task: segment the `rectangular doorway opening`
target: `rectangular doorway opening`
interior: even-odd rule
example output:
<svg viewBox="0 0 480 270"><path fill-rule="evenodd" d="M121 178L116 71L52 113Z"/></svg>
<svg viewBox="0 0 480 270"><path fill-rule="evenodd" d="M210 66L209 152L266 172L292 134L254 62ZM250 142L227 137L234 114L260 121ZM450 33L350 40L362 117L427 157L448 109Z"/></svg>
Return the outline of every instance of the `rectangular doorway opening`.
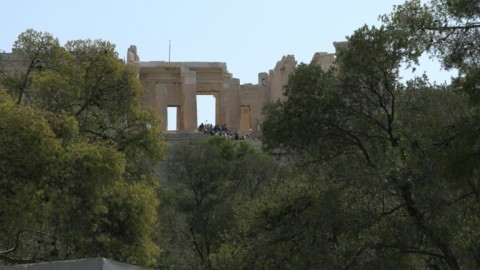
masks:
<svg viewBox="0 0 480 270"><path fill-rule="evenodd" d="M241 110L240 119L240 131L250 131L251 127L250 118L250 106L246 106L242 105L240 109Z"/></svg>
<svg viewBox="0 0 480 270"><path fill-rule="evenodd" d="M199 127L203 122L203 125L206 125L210 124L214 126L216 123L216 99L214 95L202 95L202 94L196 96L197 106L197 127Z"/></svg>
<svg viewBox="0 0 480 270"><path fill-rule="evenodd" d="M177 125L178 121L178 106L168 106L167 109L167 131L177 131L178 129Z"/></svg>

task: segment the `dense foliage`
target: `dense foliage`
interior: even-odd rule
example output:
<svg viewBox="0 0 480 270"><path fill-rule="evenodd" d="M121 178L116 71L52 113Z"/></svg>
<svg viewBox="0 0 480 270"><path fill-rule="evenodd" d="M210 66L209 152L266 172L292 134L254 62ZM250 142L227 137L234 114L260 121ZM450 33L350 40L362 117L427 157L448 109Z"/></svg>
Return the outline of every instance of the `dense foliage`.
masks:
<svg viewBox="0 0 480 270"><path fill-rule="evenodd" d="M476 0L432 0L427 3L411 0L381 17L382 25L378 27L363 26L353 33L337 54L335 67L325 71L315 65L300 64L291 75L284 90L285 100L265 105L262 130L264 153L254 150L247 144L216 137L197 143L187 143L174 147L164 164L166 177L161 187L151 168L164 154L156 117L141 105L142 90L134 68L119 61L113 45L104 41L74 40L61 47L51 35L30 30L20 35L15 45L27 58L28 66L16 74L0 74L0 259L7 263L101 256L160 269L480 269L480 211L479 150L480 141L479 54L480 7ZM426 75L404 82L401 77L402 68L413 68L422 54L437 58L445 69L458 69L458 74L449 85L431 84Z"/></svg>
<svg viewBox="0 0 480 270"><path fill-rule="evenodd" d="M156 193L158 182L151 165L159 161L163 154L163 146L155 115L142 106L142 90L133 67L124 64L119 60L112 44L104 41L79 40L68 42L63 48L50 34L28 30L20 35L14 46L25 59L26 67L14 73L1 73L0 78L1 87L0 98L0 180L2 203L0 207L0 259L10 263L103 256L144 266L155 264L159 250L158 244L153 241L153 235L157 220L158 197Z"/></svg>
<svg viewBox="0 0 480 270"><path fill-rule="evenodd" d="M273 186L279 182L280 167L274 159L253 149L250 145L244 142L240 143L215 136L201 142L179 146L167 161L168 182L165 187L165 198L161 213L163 219L161 229L161 241L164 252L160 260L165 269L212 269L215 259L215 255L219 250L222 244L233 241L238 235L237 228L240 222L236 208L247 203L269 191Z"/></svg>
<svg viewBox="0 0 480 270"><path fill-rule="evenodd" d="M307 185L296 199L285 205L263 206L251 221L247 232L264 241L254 242L253 249L240 257L239 268L336 269L352 268L357 269L473 269L480 268L478 226L479 216L478 183L478 82L478 3L474 1L433 1L429 4L420 5L420 1L412 1L396 8L392 14L383 18L385 24L378 28L364 26L349 37L348 43L337 56L337 68L327 71L311 65L300 65L294 73L285 88L286 101L268 105L265 109L266 120L263 126L264 141L267 149L281 148L293 158L303 177L294 180L298 186ZM438 57L446 68L458 67L459 75L451 85L431 85L425 76L403 83L399 80L401 68L417 61L424 51ZM275 234L275 230L299 232L284 239L285 233ZM293 195L289 192L279 197L287 201ZM313 214L321 214L315 219L311 219ZM257 224L269 224L263 228Z"/></svg>

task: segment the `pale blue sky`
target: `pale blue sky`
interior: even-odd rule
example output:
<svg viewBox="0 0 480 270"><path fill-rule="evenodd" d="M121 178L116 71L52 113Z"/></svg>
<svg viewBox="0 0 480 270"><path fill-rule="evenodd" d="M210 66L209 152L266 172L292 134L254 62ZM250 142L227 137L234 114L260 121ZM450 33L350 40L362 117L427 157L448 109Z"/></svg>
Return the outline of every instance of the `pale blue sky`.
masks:
<svg viewBox="0 0 480 270"><path fill-rule="evenodd" d="M50 33L59 39L63 45L67 40L80 39L104 39L116 44L120 57L124 59L128 47L133 44L137 46L140 61L168 60L168 46L171 39L171 61L207 61L226 62L229 72L243 83L256 83L258 72L268 72L283 55L294 54L298 62L309 62L316 51L334 52L333 41L342 41L356 29L365 24L372 25L379 25L378 18L380 14L390 13L394 5L402 4L405 0L337 0L333 1L311 0L288 1L284 0L241 0L235 1L221 0L172 0L168 1L140 0L133 1L113 0L5 0L0 2L0 49L9 52L18 35L29 28ZM432 79L443 81L443 77L432 76Z"/></svg>

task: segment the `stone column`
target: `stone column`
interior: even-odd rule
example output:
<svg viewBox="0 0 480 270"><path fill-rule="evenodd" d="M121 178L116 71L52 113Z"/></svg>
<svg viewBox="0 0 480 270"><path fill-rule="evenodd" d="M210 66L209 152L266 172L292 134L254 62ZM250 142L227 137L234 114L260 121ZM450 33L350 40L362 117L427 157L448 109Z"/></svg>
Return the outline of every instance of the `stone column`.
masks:
<svg viewBox="0 0 480 270"><path fill-rule="evenodd" d="M214 124L218 124L223 125L221 124L226 124L226 119L224 106L225 108L226 104L224 100L225 94L223 90L220 91L216 92L213 93L215 100L215 123L211 123Z"/></svg>
<svg viewBox="0 0 480 270"><path fill-rule="evenodd" d="M227 110L226 114L227 118L227 124L229 128L232 132L239 131L240 127L240 83L239 79L235 79L229 78L228 81L224 81L224 88L226 88L224 91L226 95L227 105Z"/></svg>
<svg viewBox="0 0 480 270"><path fill-rule="evenodd" d="M216 95L216 114L217 123L220 125L226 124L230 128L228 121L229 100L229 85L228 76L227 78L223 78L223 82L221 83L221 87L219 92Z"/></svg>
<svg viewBox="0 0 480 270"><path fill-rule="evenodd" d="M262 114L262 109L264 104L268 101L269 87L270 83L269 81L269 77L268 73L263 72L258 74L258 81L259 89L262 93L261 95L262 97L260 102L259 100L259 108L258 113L255 118L253 124L253 130L260 132L261 131L260 126L264 119L264 117Z"/></svg>
<svg viewBox="0 0 480 270"><path fill-rule="evenodd" d="M167 113L168 115L167 108L168 107L167 100L167 84L165 83L156 83L155 86L155 99L157 106L155 106L160 118L160 130L164 132L167 131Z"/></svg>
<svg viewBox="0 0 480 270"><path fill-rule="evenodd" d="M183 100L183 105L182 103L181 108L183 123L183 131L188 133L192 133L196 131L197 127L197 115L196 92L196 75L195 71L185 71L182 75L183 82L182 86Z"/></svg>
<svg viewBox="0 0 480 270"><path fill-rule="evenodd" d="M159 124L160 131L167 131L167 103L166 98L167 100L166 89L167 91L166 85L160 84L156 82L145 82L144 85L145 89L144 104L152 108L156 113L161 121Z"/></svg>

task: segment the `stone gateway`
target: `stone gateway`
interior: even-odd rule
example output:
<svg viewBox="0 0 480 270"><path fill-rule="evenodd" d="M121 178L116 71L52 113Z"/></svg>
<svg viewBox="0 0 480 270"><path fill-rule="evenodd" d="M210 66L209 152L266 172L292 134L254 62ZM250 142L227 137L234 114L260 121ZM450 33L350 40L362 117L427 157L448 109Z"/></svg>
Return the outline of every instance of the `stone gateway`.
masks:
<svg viewBox="0 0 480 270"><path fill-rule="evenodd" d="M162 131L167 131L168 108L174 108L177 112L176 126L179 133L193 133L197 131L197 95L212 95L215 99L215 118L217 123L212 124L227 125L228 129L234 132L246 133L259 131L262 120L261 110L264 103L284 99L283 90L289 76L295 69L297 62L293 55L284 56L269 73L263 72L258 74L258 84L240 84L240 80L234 77L228 72L226 63L220 62L175 62L157 61L141 62L137 52L137 47L133 45L128 48L126 64L135 65L138 70L138 78L144 86L146 93L144 102L147 106L151 106L159 115L161 122L160 127ZM13 50L12 53L0 53L0 72L11 73L25 69L21 51ZM335 54L331 53L320 52L314 54L311 63L321 65L322 68L327 69L334 64ZM334 42L335 49L338 50L345 42Z"/></svg>

